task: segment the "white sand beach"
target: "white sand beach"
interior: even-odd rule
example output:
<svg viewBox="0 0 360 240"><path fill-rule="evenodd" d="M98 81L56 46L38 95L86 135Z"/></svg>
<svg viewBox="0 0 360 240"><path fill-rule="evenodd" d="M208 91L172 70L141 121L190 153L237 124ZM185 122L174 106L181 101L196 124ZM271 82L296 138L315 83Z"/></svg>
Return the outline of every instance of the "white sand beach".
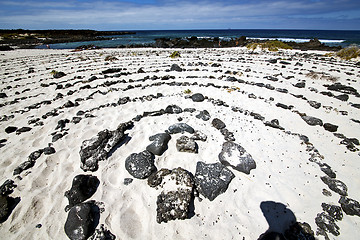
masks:
<svg viewBox="0 0 360 240"><path fill-rule="evenodd" d="M104 49L75 52L68 50L18 50L0 53L0 141L0 184L11 178L16 186L7 197L14 199L17 204L0 226L0 239L69 239L64 229L70 211L64 211L69 202L63 194L71 188L74 177L81 174L96 176L99 181L95 193L82 202L94 201L100 210L96 221L97 229L102 225L119 239L257 239L268 230L285 234L285 230L295 222L308 223L317 239L356 239L360 234L360 210L354 201L352 213L339 203L339 199L360 201L360 157L359 153L360 125L360 65L355 61L344 61L320 51L281 50L277 52L259 51L252 52L244 48L202 49L144 49ZM193 137L192 132L172 133L165 152L153 157L156 170L181 168L188 171L195 182L191 187L178 184L169 177L156 187L149 187L147 179L137 179L125 169L125 161L131 154L143 152L152 142L149 137L167 131L171 125L183 122L206 135L206 141L195 140L197 153L177 151L177 140L182 136ZM219 158L224 142L233 142L244 149L246 153L232 149L234 155L225 157L235 166L245 156L254 160L257 166L250 169L248 174L230 166L226 168L234 175L226 190L211 201L199 189L197 169L198 161L207 164L220 163ZM133 127L125 131L126 136L107 152L106 159L99 161L97 171L84 171L81 167L80 149L84 141L92 138L105 129L113 132L121 123L133 122ZM181 189L196 193L184 210L187 219L175 219L159 223L157 219L157 199L160 194ZM19 169L18 166L27 161L32 153L51 146L55 153L49 148L32 161L33 167ZM326 204L337 206L342 218L336 219L332 212L323 209ZM160 112L170 105L176 105L182 110L177 113ZM213 126L214 119L218 119L225 124L227 131ZM204 101L194 101L192 97L197 92L204 96ZM209 119L199 117L199 112L208 111ZM53 70L66 75L54 79ZM169 58L174 51L178 51L181 57ZM93 239L105 239L98 236Z"/></svg>

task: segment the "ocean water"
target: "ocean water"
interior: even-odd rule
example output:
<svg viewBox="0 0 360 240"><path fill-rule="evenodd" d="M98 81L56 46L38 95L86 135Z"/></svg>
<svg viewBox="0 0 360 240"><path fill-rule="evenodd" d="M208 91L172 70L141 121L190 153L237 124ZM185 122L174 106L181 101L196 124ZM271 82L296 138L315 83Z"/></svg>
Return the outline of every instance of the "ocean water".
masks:
<svg viewBox="0 0 360 240"><path fill-rule="evenodd" d="M276 39L284 41L288 41L305 42L311 40L309 39L318 38L323 43L329 46L340 46L345 47L353 44L360 45L360 31L321 30L242 30L229 29L225 30L158 30L138 31L134 30L135 34L130 35L110 36L112 40L97 41L79 42L55 44L51 44L50 47L56 49L72 49L82 45L87 45L91 44L105 48L133 45L133 44L145 46L154 43L156 38L185 38L193 36L200 38L212 38L217 37L223 40L227 40L244 36L248 38L261 39ZM39 46L39 48L44 48L47 46Z"/></svg>

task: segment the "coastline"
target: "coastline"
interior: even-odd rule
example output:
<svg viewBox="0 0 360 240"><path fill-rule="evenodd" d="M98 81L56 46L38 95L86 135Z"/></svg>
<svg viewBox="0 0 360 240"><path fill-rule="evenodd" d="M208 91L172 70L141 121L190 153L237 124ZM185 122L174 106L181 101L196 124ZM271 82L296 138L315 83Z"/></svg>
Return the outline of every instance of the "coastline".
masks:
<svg viewBox="0 0 360 240"><path fill-rule="evenodd" d="M325 234L331 239L351 239L359 235L360 218L343 213L342 220L334 221L340 234L336 236L328 231L319 229L319 214L330 215L322 207L323 203L341 207L339 201L345 193L326 184L324 176L345 184L347 197L358 201L360 180L359 151L354 139L360 139L358 130L360 120L359 103L359 67L355 61L344 61L334 57L329 57L322 51L281 50L277 52L251 51L243 47L228 48L170 48L101 49L77 52L66 50L45 49L17 50L0 53L2 62L1 77L1 92L7 96L0 99L2 113L0 125L3 130L10 126L31 128L24 132L1 133L3 161L0 165L1 183L11 178L17 186L9 196L21 199L1 227L0 232L5 238L68 239L63 229L69 213L64 211L69 201L63 194L70 189L75 176L79 174L91 174L99 179L99 185L94 194L85 201L95 200L100 210L99 228L101 224L119 239L228 239L235 238L256 239L268 230L283 232L290 226L289 219L308 223L317 238L325 239L316 232ZM247 174L227 166L234 176L225 192L211 201L201 194L193 199L193 215L184 220L173 220L160 224L156 221L158 196L166 186L150 187L147 182L133 177L125 167L125 160L130 154L142 152L151 142L148 137L158 133L163 133L178 122L187 124L208 136L206 141L196 140L198 153L180 152L176 149L177 140L183 135L191 137L190 132L172 134L166 151L154 159L157 170L181 167L195 175L198 161L208 164L220 162L218 156L230 136L254 158L257 166ZM101 162L96 172L82 171L79 152L83 143L105 129L116 130L121 123L132 121L134 126L126 131L127 137ZM55 153L41 155L32 167L14 175L14 170L24 162L33 152L50 146L56 149ZM165 107L175 104L183 110L177 113L165 113ZM226 125L227 132L216 128L213 123L216 117ZM205 96L204 101L196 102L191 96L198 92ZM209 118L196 117L204 110L208 110ZM66 74L58 78L51 74L52 70ZM181 57L169 58L174 51L178 51ZM313 117L315 122L308 121L304 116ZM325 122L335 126L329 131ZM125 179L132 179L131 184L125 184ZM271 219L276 219L278 226L274 226ZM337 83L348 88L335 87Z"/></svg>

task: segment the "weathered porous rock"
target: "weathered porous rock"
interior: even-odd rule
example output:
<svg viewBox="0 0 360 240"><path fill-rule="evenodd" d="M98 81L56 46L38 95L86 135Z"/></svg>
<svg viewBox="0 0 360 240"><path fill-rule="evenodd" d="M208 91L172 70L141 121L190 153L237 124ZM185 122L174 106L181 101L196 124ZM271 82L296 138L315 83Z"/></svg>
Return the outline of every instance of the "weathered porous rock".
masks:
<svg viewBox="0 0 360 240"><path fill-rule="evenodd" d="M194 133L194 129L192 127L185 123L178 123L171 125L168 129L170 134L182 133L187 132L191 134Z"/></svg>
<svg viewBox="0 0 360 240"><path fill-rule="evenodd" d="M81 203L71 208L68 214L67 220L66 220L64 228L66 235L72 240L85 240L89 238L95 231L97 223L100 213L99 209L94 203L90 202L84 202L86 203Z"/></svg>
<svg viewBox="0 0 360 240"><path fill-rule="evenodd" d="M329 86L327 86L327 89L330 90L341 92L347 94L359 95L358 94L358 93L356 89L350 86L343 85L340 83L335 83Z"/></svg>
<svg viewBox="0 0 360 240"><path fill-rule="evenodd" d="M198 191L200 193L205 197L212 201L219 195L223 193L227 190L228 186L231 181L235 176L232 172L220 163L208 164L198 161L197 163L195 175L195 184Z"/></svg>
<svg viewBox="0 0 360 240"><path fill-rule="evenodd" d="M6 180L0 187L0 195L7 196L13 192L13 189L17 187L16 183L15 185L14 182L14 181L10 179Z"/></svg>
<svg viewBox="0 0 360 240"><path fill-rule="evenodd" d="M265 125L270 127L282 130L284 130L284 128L279 125L279 123L278 119L274 119L270 121L271 122L267 121L265 123Z"/></svg>
<svg viewBox="0 0 360 240"><path fill-rule="evenodd" d="M201 119L204 121L208 121L211 117L208 111L207 110L203 110L202 112L201 110L199 114L195 116L196 118Z"/></svg>
<svg viewBox="0 0 360 240"><path fill-rule="evenodd" d="M116 238L116 236L109 231L111 230L105 229L107 228L103 225L105 224L101 224L99 228L95 230L95 233L88 239L91 240L115 240Z"/></svg>
<svg viewBox="0 0 360 240"><path fill-rule="evenodd" d="M70 100L66 102L63 106L67 108L75 107L75 104L71 101Z"/></svg>
<svg viewBox="0 0 360 240"><path fill-rule="evenodd" d="M117 129L113 131L105 130L101 131L94 137L88 140L83 141L80 151L81 164L81 168L85 171L96 171L98 168L98 162L106 159L109 153L119 142L123 140L126 136L124 132L133 126L133 122L126 122L128 123L123 123L119 125Z"/></svg>
<svg viewBox="0 0 360 240"><path fill-rule="evenodd" d="M166 107L165 112L165 113L172 114L178 114L183 112L183 111L179 106L175 105L170 105Z"/></svg>
<svg viewBox="0 0 360 240"><path fill-rule="evenodd" d="M57 134L55 134L52 138L52 142L55 142L63 137L65 134L59 133Z"/></svg>
<svg viewBox="0 0 360 240"><path fill-rule="evenodd" d="M347 94L340 94L342 95L335 96L333 97L342 101L348 101L349 97Z"/></svg>
<svg viewBox="0 0 360 240"><path fill-rule="evenodd" d="M299 82L294 85L294 86L298 88L305 88L305 82Z"/></svg>
<svg viewBox="0 0 360 240"><path fill-rule="evenodd" d="M189 207L192 199L193 188L194 184L192 177L189 172L179 167L179 168L174 169L168 174L162 176L161 185L163 190L157 199L157 223L166 222L171 220L182 219L188 218L190 211Z"/></svg>
<svg viewBox="0 0 360 240"><path fill-rule="evenodd" d="M322 176L321 179L331 190L343 196L347 196L347 187L342 181L331 178L327 176Z"/></svg>
<svg viewBox="0 0 360 240"><path fill-rule="evenodd" d="M170 71L175 71L180 72L184 70L179 66L177 64L173 64L170 69Z"/></svg>
<svg viewBox="0 0 360 240"><path fill-rule="evenodd" d="M61 78L62 77L67 75L63 72L56 72L53 74L53 78Z"/></svg>
<svg viewBox="0 0 360 240"><path fill-rule="evenodd" d="M148 177L154 172L156 172L156 168L154 162L154 155L150 152L146 150L145 151L138 153L133 153L125 159L125 167L128 172L135 178L142 179L144 179Z"/></svg>
<svg viewBox="0 0 360 240"><path fill-rule="evenodd" d="M330 216L334 219L340 221L338 220L342 220L343 216L342 210L340 206L332 205L324 203L321 204L323 211L325 211Z"/></svg>
<svg viewBox="0 0 360 240"><path fill-rule="evenodd" d="M299 222L297 222L293 224L286 230L284 236L285 234L286 239L291 240L315 240L314 233L309 224L305 222L301 223Z"/></svg>
<svg viewBox="0 0 360 240"><path fill-rule="evenodd" d="M147 146L146 150L147 150L153 154L156 155L160 156L161 155L166 151L168 147L167 145L171 138L170 134L166 133L160 133L149 137L150 142L151 141L153 141L151 144Z"/></svg>
<svg viewBox="0 0 360 240"><path fill-rule="evenodd" d="M35 165L35 161L29 160L26 161L22 163L17 167L14 169L13 174L13 175L17 175L26 170L33 167Z"/></svg>
<svg viewBox="0 0 360 240"><path fill-rule="evenodd" d="M225 128L226 126L224 122L217 118L214 118L212 122L212 126L219 130Z"/></svg>
<svg viewBox="0 0 360 240"><path fill-rule="evenodd" d="M83 119L80 117L73 117L71 122L75 124L77 124Z"/></svg>
<svg viewBox="0 0 360 240"><path fill-rule="evenodd" d="M65 125L70 122L69 119L62 119L58 121L58 124L56 128L55 129L55 130L59 129L63 129L67 126Z"/></svg>
<svg viewBox="0 0 360 240"><path fill-rule="evenodd" d="M7 126L9 127L5 128L5 131L7 134L15 132L18 128L14 126Z"/></svg>
<svg viewBox="0 0 360 240"><path fill-rule="evenodd" d="M192 95L191 98L194 102L203 102L205 98L204 98L203 94L199 93L196 93Z"/></svg>
<svg viewBox="0 0 360 240"><path fill-rule="evenodd" d="M198 140L203 141L205 142L207 139L207 137L203 132L196 130L191 138L194 140Z"/></svg>
<svg viewBox="0 0 360 240"><path fill-rule="evenodd" d="M235 138L233 132L230 131L226 128L224 128L220 130L221 133L224 137L225 141L235 141Z"/></svg>
<svg viewBox="0 0 360 240"><path fill-rule="evenodd" d="M171 172L171 170L167 169L160 169L160 170L156 172L149 176L148 181L148 185L151 187L155 187L159 186L162 182L163 177L170 174Z"/></svg>
<svg viewBox="0 0 360 240"><path fill-rule="evenodd" d="M108 74L120 72L123 70L120 68L110 68L101 72L103 73L101 74Z"/></svg>
<svg viewBox="0 0 360 240"><path fill-rule="evenodd" d="M309 101L307 102L311 105L310 106L316 109L319 109L321 107L321 103L314 101Z"/></svg>
<svg viewBox="0 0 360 240"><path fill-rule="evenodd" d="M301 117L307 124L311 126L315 126L317 125L322 126L323 124L322 120L318 118L309 116L301 116Z"/></svg>
<svg viewBox="0 0 360 240"><path fill-rule="evenodd" d="M268 60L266 61L273 64L276 63L277 63L277 59L270 59Z"/></svg>
<svg viewBox="0 0 360 240"><path fill-rule="evenodd" d="M222 147L222 151L220 153L218 157L219 157L220 162L226 166L230 166L234 169L244 173L249 174L251 170L256 168L256 164L254 160L250 154L246 152L246 150L240 145L236 143L232 142L225 142Z"/></svg>
<svg viewBox="0 0 360 240"><path fill-rule="evenodd" d="M50 147L47 147L43 149L42 150L45 155L50 155L55 153L56 151L54 148L49 146Z"/></svg>
<svg viewBox="0 0 360 240"><path fill-rule="evenodd" d="M4 221L9 214L10 209L9 208L8 198L6 196L0 195L0 223Z"/></svg>
<svg viewBox="0 0 360 240"><path fill-rule="evenodd" d="M339 202L341 205L341 207L346 214L349 215L353 216L356 215L360 217L360 203L357 201L353 199L347 197L341 196Z"/></svg>
<svg viewBox="0 0 360 240"><path fill-rule="evenodd" d="M20 128L16 130L16 134L18 135L22 133L30 131L32 128L28 127L23 127L21 128Z"/></svg>
<svg viewBox="0 0 360 240"><path fill-rule="evenodd" d="M291 110L293 106L289 106L281 103L277 103L276 106L287 110Z"/></svg>
<svg viewBox="0 0 360 240"><path fill-rule="evenodd" d="M43 153L43 149L38 149L40 150L37 150L31 153L28 157L28 158L30 161L34 161L38 159L42 154Z"/></svg>
<svg viewBox="0 0 360 240"><path fill-rule="evenodd" d="M336 132L338 128L338 126L330 123L325 123L323 126L325 130L329 131L330 132Z"/></svg>
<svg viewBox="0 0 360 240"><path fill-rule="evenodd" d="M340 235L339 228L336 224L334 219L330 216L324 212L321 213L316 215L318 216L315 218L315 222L319 228L323 230L331 233L336 236Z"/></svg>
<svg viewBox="0 0 360 240"><path fill-rule="evenodd" d="M66 210L68 210L77 204L78 204L90 198L96 191L100 183L100 182L96 176L88 175L78 175L74 177L71 188L70 190L66 191L64 195L68 198L69 204L66 208Z"/></svg>
<svg viewBox="0 0 360 240"><path fill-rule="evenodd" d="M332 170L330 166L326 164L324 164L320 169L328 176L331 178L335 179L336 177L336 173Z"/></svg>
<svg viewBox="0 0 360 240"><path fill-rule="evenodd" d="M198 152L198 148L196 143L193 139L186 136L181 136L176 142L176 147L179 152L183 152L196 153Z"/></svg>

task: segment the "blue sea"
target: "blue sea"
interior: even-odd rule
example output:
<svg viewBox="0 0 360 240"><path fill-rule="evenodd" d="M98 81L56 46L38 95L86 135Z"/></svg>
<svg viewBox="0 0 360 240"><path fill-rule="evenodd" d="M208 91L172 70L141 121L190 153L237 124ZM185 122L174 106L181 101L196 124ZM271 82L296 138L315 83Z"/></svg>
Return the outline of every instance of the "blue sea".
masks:
<svg viewBox="0 0 360 240"><path fill-rule="evenodd" d="M284 41L306 42L314 38L318 38L323 43L329 46L340 46L345 47L353 44L360 45L360 31L321 30L251 30L242 30L229 29L225 30L156 30L138 31L134 30L136 34L112 36L106 36L111 38L111 40L79 42L55 44L51 44L50 47L56 49L72 49L82 45L87 45L92 44L104 48L108 48L121 46L138 45L149 45L155 42L155 39L160 38L185 38L195 36L199 38L212 38L217 37L223 40L228 40L242 36L246 36L247 38L262 39L276 39ZM44 48L47 46L39 46L39 48Z"/></svg>

